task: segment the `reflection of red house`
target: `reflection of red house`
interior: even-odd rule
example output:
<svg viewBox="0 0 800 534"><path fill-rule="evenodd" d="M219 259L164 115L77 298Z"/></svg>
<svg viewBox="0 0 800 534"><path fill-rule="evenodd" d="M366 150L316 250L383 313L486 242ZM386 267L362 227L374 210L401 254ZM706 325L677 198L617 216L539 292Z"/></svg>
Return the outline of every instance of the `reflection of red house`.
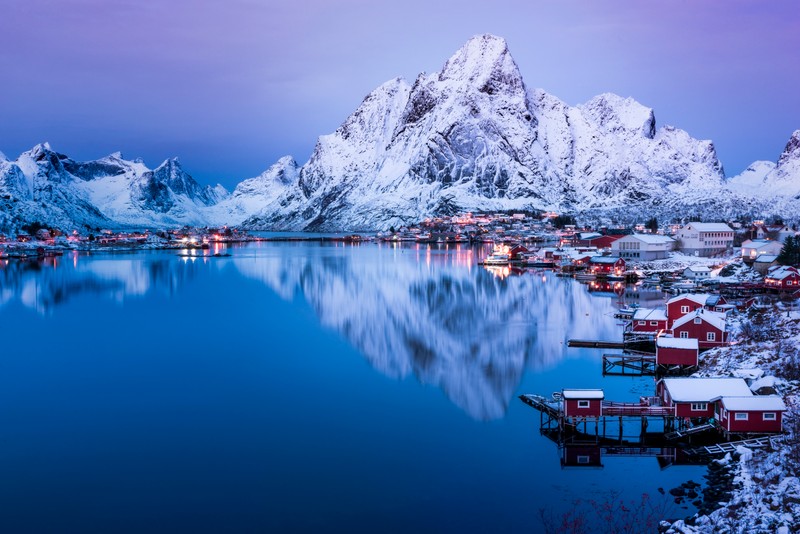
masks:
<svg viewBox="0 0 800 534"><path fill-rule="evenodd" d="M509 250L509 259L513 261L519 260L523 259L522 254L529 254L529 249L521 245L517 245Z"/></svg>
<svg viewBox="0 0 800 534"><path fill-rule="evenodd" d="M666 336L658 336L655 341L656 351L656 365L667 365L698 366L699 347L697 339L685 338L684 339Z"/></svg>
<svg viewBox="0 0 800 534"><path fill-rule="evenodd" d="M727 344L728 340L728 333L726 329L726 314L710 311L700 308L691 313L685 315L678 319L673 323L671 328L673 336L677 338L692 339L697 339L701 349L711 348Z"/></svg>
<svg viewBox="0 0 800 534"><path fill-rule="evenodd" d="M666 305L667 309L667 314L670 324L685 315L701 308L705 308L711 311L722 312L729 308L724 297L720 295L700 294L687 294L683 295L679 295L668 300Z"/></svg>
<svg viewBox="0 0 800 534"><path fill-rule="evenodd" d="M562 467L580 467L584 468L589 467L602 467L601 455L601 451L600 447L596 445L592 446L578 445L568 445L563 448L561 463Z"/></svg>
<svg viewBox="0 0 800 534"><path fill-rule="evenodd" d="M639 308L634 313L626 331L632 332L649 333L655 333L667 329L667 317L664 311L657 309Z"/></svg>
<svg viewBox="0 0 800 534"><path fill-rule="evenodd" d="M676 416L686 418L712 418L715 413L714 402L721 397L731 397L753 396L744 379L738 378L665 378L658 381L656 388L656 395L662 399L664 406L675 407L676 411Z"/></svg>
<svg viewBox="0 0 800 534"><path fill-rule="evenodd" d="M738 397L728 396L718 399L717 415L720 425L725 432L730 433L780 433L782 429L782 417L787 408L782 399L776 395L766 396L746 396Z"/></svg>
<svg viewBox="0 0 800 534"><path fill-rule="evenodd" d="M626 266L625 260L617 257L609 256L594 256L590 259L589 266L590 271L598 275L621 275L624 273Z"/></svg>
<svg viewBox="0 0 800 534"><path fill-rule="evenodd" d="M573 418L594 417L600 417L602 412L602 402L604 394L602 389L563 389L562 393L564 408L564 416Z"/></svg>
<svg viewBox="0 0 800 534"><path fill-rule="evenodd" d="M795 290L800 289L800 273L795 267L787 266L775 267L769 270L764 280L764 285L772 289L783 290Z"/></svg>

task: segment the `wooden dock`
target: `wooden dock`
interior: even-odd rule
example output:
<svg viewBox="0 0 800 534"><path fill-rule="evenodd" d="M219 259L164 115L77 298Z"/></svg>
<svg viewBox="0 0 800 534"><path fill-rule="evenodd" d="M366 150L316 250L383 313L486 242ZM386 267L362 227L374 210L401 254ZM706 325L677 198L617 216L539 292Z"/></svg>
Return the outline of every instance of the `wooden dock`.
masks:
<svg viewBox="0 0 800 534"><path fill-rule="evenodd" d="M686 454L693 455L714 455L732 453L740 446L753 449L765 448L769 446L774 446L773 441L781 437L780 435L774 435L770 436L766 436L733 442L729 442L699 447L685 450Z"/></svg>
<svg viewBox="0 0 800 534"><path fill-rule="evenodd" d="M602 416L619 417L617 416L638 417L671 417L675 416L675 408L655 405L650 405L639 403L627 403L608 401L602 401Z"/></svg>
<svg viewBox="0 0 800 534"><path fill-rule="evenodd" d="M620 342L597 340L584 340L570 339L568 342L568 347L598 348L614 348L625 349L625 342Z"/></svg>

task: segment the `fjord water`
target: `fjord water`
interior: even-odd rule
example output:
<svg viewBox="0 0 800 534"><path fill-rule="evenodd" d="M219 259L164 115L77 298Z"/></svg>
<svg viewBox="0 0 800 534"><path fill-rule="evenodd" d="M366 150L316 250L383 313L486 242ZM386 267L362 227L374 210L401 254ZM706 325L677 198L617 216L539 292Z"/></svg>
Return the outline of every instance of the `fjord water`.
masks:
<svg viewBox="0 0 800 534"><path fill-rule="evenodd" d="M541 531L540 509L566 513L576 500L601 499L612 491L637 502L643 492L660 499L657 491L703 475L700 467L676 466L661 470L654 458L603 458L603 469L562 469L556 445L538 433L539 414L516 399L520 393L548 394L563 387L604 388L608 399L632 401L652 392L652 378L602 378L599 351L566 348L567 338L620 339L620 328L612 314L619 303L614 293L591 293L584 285L540 271L501 277L476 265L481 249L419 245L286 243L268 242L230 248L230 257L188 259L169 251L106 255L69 254L40 262L0 262L0 316L3 346L0 362L0 530L11 532L278 532ZM669 512L680 517L688 512L676 506Z"/></svg>

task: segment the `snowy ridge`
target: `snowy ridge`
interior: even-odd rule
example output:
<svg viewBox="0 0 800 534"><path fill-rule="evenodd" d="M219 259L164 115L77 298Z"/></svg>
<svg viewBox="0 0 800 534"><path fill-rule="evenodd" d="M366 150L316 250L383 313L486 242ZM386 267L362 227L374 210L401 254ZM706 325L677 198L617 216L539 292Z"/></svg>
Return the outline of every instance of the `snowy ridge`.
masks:
<svg viewBox="0 0 800 534"><path fill-rule="evenodd" d="M0 230L16 229L25 223L35 221L67 230L83 228L141 226L161 227L188 224L205 224L207 219L205 209L218 203L229 195L223 187L202 187L183 170L177 159L167 160L154 170L150 170L140 160L126 161L119 152L97 160L86 162L77 162L52 150L49 144L43 143L24 153L16 161L0 160Z"/></svg>
<svg viewBox="0 0 800 534"><path fill-rule="evenodd" d="M126 161L119 152L92 162L75 162L42 143L13 162L0 156L0 229L8 230L34 220L61 227L104 226L240 225L250 229L346 231L378 230L465 211L540 209L572 212L589 217L613 217L622 221L638 219L644 214L672 220L676 215L717 219L749 214L790 216L800 211L800 129L794 133L776 163L757 162L740 175L727 180L712 141L693 139L687 132L671 126L657 127L654 111L632 99L606 93L573 107L542 90L527 88L504 39L490 35L475 35L434 74L420 74L412 84L398 77L373 90L335 132L320 137L308 162L301 167L287 155L259 176L242 181L230 195L223 187L200 187L173 158L151 171L140 160Z"/></svg>

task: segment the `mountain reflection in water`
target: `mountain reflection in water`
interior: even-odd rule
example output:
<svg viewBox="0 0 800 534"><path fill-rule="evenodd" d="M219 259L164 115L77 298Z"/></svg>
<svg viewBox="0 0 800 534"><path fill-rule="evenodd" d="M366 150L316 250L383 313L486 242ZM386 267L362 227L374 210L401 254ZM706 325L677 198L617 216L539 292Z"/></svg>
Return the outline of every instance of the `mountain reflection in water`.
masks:
<svg viewBox="0 0 800 534"><path fill-rule="evenodd" d="M246 277L260 281L288 302L300 297L312 307L323 326L341 333L378 371L397 380L413 376L422 383L441 388L450 400L476 420L502 419L526 369L546 369L554 366L566 356L567 338L618 338L619 328L611 315L616 301L593 297L584 287L570 279L559 279L550 272L526 272L517 276L499 276L476 265L479 250L466 247L446 249L416 245L411 248L384 245L338 246L271 243L234 248L232 258L187 260L169 252L95 256L66 255L45 260L0 262L0 307L15 301L42 314L50 314L61 303L84 293L120 302L156 291L173 295L204 268L214 275L214 289L224 289L226 278L237 271Z"/></svg>

